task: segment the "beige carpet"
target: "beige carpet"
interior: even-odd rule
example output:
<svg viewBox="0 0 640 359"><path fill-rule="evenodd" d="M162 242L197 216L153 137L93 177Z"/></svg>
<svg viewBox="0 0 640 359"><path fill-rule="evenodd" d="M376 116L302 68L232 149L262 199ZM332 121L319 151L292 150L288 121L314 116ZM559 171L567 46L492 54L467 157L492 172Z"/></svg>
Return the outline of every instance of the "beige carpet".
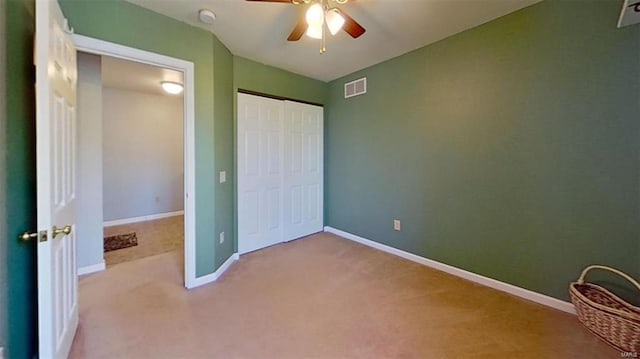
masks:
<svg viewBox="0 0 640 359"><path fill-rule="evenodd" d="M577 321L576 317L489 289L329 234L320 234L242 256L218 282L188 291L182 285L182 255L174 252L121 264L101 273L83 278L80 283L80 326L72 347L71 358L503 358L619 358L620 354L589 334Z"/></svg>
<svg viewBox="0 0 640 359"><path fill-rule="evenodd" d="M136 246L105 252L104 256L106 265L109 266L142 258L178 250L183 250L184 242L184 216L175 216L168 218L108 227L104 227L104 237L135 232L137 237L138 245Z"/></svg>

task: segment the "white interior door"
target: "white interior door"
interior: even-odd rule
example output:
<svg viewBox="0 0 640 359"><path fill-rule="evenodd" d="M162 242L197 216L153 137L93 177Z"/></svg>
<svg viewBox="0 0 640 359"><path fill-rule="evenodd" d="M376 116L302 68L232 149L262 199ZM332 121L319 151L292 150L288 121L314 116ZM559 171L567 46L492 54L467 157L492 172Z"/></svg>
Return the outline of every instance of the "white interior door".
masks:
<svg viewBox="0 0 640 359"><path fill-rule="evenodd" d="M312 234L323 230L323 107L289 101L285 101L284 106L285 120L284 124L285 134L283 196L284 241L288 241Z"/></svg>
<svg viewBox="0 0 640 359"><path fill-rule="evenodd" d="M75 216L76 136L76 87L77 81L76 52L65 19L57 1L39 0L36 4L36 113L37 177L37 223L41 235L37 244L39 351L39 358L67 358L78 323L78 282L76 270Z"/></svg>
<svg viewBox="0 0 640 359"><path fill-rule="evenodd" d="M241 254L256 250L282 242L282 190L283 108L280 101L244 94L238 94L238 177L238 249Z"/></svg>

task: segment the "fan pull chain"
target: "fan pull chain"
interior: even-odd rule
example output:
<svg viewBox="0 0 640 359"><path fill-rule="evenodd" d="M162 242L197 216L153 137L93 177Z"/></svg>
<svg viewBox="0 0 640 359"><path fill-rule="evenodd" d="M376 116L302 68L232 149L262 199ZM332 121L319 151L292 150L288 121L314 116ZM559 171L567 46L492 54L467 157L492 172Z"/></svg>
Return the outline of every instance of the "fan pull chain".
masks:
<svg viewBox="0 0 640 359"><path fill-rule="evenodd" d="M325 42L326 36L326 32L325 28L326 28L325 24L323 24L322 29L322 39L320 51L319 50L320 54L324 54L326 51L326 40Z"/></svg>

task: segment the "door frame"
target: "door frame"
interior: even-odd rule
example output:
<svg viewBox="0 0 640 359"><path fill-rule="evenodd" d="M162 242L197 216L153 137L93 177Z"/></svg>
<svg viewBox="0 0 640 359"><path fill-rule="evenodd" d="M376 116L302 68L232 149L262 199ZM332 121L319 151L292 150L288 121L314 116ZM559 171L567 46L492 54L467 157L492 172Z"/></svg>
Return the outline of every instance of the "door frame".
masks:
<svg viewBox="0 0 640 359"><path fill-rule="evenodd" d="M196 211L195 200L196 196L195 187L195 72L193 62L167 56L105 41L81 35L74 34L73 38L77 51L80 51L97 55L104 55L165 68L183 72L184 76L183 82L183 99L184 109L183 116L184 138L183 142L184 150L184 254L184 283L186 288L192 288L197 286L195 252L196 245L195 240L195 225Z"/></svg>

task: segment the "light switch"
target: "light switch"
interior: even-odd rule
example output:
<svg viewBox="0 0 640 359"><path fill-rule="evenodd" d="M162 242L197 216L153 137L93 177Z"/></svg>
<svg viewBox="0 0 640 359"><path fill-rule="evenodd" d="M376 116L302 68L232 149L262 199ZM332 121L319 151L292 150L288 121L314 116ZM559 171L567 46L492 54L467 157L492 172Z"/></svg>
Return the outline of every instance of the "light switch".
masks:
<svg viewBox="0 0 640 359"><path fill-rule="evenodd" d="M219 176L219 182L221 183L225 183L226 181L226 171L220 171Z"/></svg>

